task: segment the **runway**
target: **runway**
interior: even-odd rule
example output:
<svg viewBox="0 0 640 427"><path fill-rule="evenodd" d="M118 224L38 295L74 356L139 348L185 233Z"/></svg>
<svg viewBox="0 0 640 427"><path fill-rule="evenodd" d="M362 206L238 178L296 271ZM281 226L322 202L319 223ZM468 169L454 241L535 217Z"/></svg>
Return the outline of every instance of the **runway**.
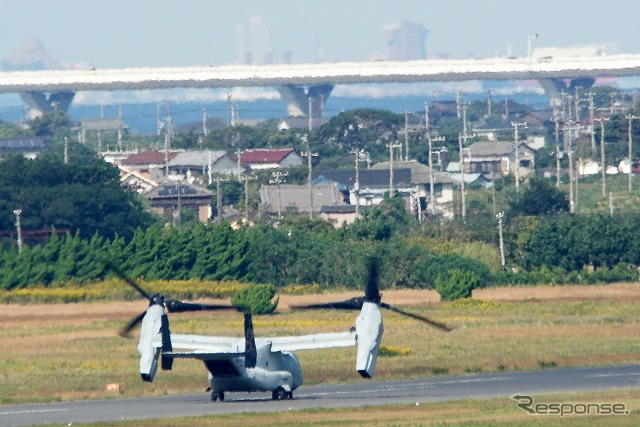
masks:
<svg viewBox="0 0 640 427"><path fill-rule="evenodd" d="M187 394L157 397L70 402L43 404L0 406L0 426L25 426L60 423L65 424L82 422L113 421L128 419L161 418L261 411L269 412L295 410L309 408L331 408L404 403L448 401L471 398L505 397L509 406L517 403L509 397L519 394L536 394L557 392L590 391L640 387L640 365L622 365L618 366L560 369L473 375L428 377L410 380L378 381L363 380L348 384L313 386L303 386L294 392L294 400L272 401L270 393L228 393L225 402L211 402L208 393Z"/></svg>

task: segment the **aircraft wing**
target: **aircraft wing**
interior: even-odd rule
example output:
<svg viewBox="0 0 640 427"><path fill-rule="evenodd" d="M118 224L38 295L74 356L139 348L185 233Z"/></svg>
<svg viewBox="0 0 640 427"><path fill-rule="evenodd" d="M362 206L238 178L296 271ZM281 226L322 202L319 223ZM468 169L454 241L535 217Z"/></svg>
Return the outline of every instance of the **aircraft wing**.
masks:
<svg viewBox="0 0 640 427"><path fill-rule="evenodd" d="M172 353L175 355L180 354L203 354L207 353L214 354L236 354L244 355L245 342L243 338L231 337L219 337L199 335L175 334L170 334L173 349Z"/></svg>
<svg viewBox="0 0 640 427"><path fill-rule="evenodd" d="M356 344L356 335L355 330L350 332L316 334L301 336L292 336L284 337L264 338L256 339L258 346L268 343L272 343L271 351L290 351L339 347L344 347L351 346Z"/></svg>

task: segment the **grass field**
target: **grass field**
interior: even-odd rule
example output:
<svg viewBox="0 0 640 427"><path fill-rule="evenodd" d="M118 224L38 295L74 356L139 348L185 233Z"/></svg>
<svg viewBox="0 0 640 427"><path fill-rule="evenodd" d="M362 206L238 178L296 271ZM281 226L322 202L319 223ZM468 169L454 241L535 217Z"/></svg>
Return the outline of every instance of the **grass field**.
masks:
<svg viewBox="0 0 640 427"><path fill-rule="evenodd" d="M381 356L375 378L384 379L434 375L485 372L637 362L640 358L640 313L637 308L640 301L640 286L631 283L602 286L550 286L519 288L498 288L479 290L473 300L441 304L433 291L384 291L383 300L444 322L456 329L450 333L443 333L390 312L384 312L385 329L383 344L397 351L395 356ZM207 388L207 374L201 363L193 360L178 360L172 372L160 372L153 384L141 383L138 372L137 337L121 338L116 333L129 319L146 308L146 301L37 305L4 304L0 332L0 404L125 397L199 391ZM346 293L335 295L282 296L278 314L254 318L257 336L271 336L347 330L353 325L357 312L321 311L292 312L287 305L347 298L355 295ZM298 352L306 383L359 381L359 376L354 372L355 348ZM242 336L242 317L236 313L173 314L170 320L172 332ZM119 383L122 391L115 396L104 391L107 383Z"/></svg>

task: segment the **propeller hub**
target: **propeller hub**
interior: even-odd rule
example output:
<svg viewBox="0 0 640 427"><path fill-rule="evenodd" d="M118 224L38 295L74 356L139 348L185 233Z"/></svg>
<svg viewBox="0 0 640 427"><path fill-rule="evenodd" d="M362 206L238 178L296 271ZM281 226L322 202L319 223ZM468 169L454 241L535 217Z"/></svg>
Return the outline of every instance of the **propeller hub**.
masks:
<svg viewBox="0 0 640 427"><path fill-rule="evenodd" d="M151 297L149 306L156 305L160 306L164 308L165 306L165 300L164 295L158 294L156 294Z"/></svg>

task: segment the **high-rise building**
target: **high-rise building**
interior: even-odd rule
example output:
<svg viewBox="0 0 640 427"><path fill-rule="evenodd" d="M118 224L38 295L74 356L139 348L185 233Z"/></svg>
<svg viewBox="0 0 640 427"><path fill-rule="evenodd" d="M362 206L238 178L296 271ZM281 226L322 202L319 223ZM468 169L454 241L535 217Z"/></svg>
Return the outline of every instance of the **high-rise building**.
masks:
<svg viewBox="0 0 640 427"><path fill-rule="evenodd" d="M400 61L426 59L426 54L425 42L428 34L428 30L424 25L405 21L392 24L385 27L385 36L388 47L388 60Z"/></svg>
<svg viewBox="0 0 640 427"><path fill-rule="evenodd" d="M248 25L241 24L237 24L238 55L239 61L244 64L256 64L258 65L269 64L273 62L273 56L271 46L271 37L269 25L265 23L262 16L255 16L250 18Z"/></svg>

